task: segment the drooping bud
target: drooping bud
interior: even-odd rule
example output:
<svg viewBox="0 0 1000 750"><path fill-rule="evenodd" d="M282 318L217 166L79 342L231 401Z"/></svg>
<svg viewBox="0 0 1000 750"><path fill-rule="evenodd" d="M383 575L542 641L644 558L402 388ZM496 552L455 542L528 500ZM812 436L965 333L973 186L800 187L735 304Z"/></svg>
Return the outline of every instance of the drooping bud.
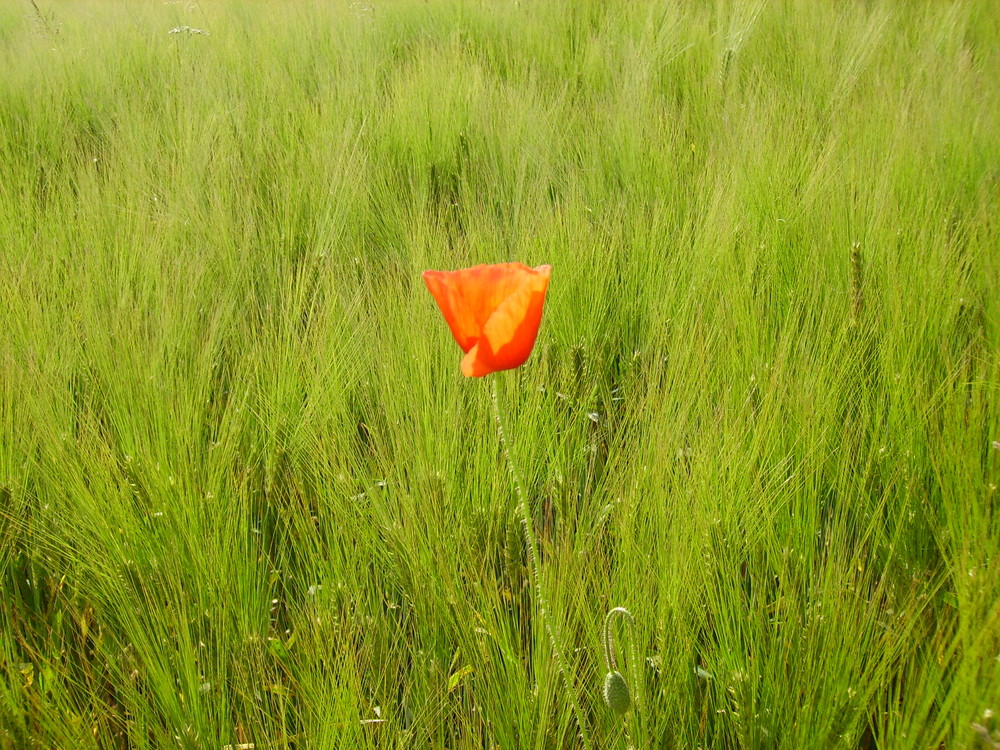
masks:
<svg viewBox="0 0 1000 750"><path fill-rule="evenodd" d="M630 709L632 702L629 687L623 676L618 670L618 666L614 651L613 636L611 626L612 619L617 615L625 618L633 637L633 650L630 664L633 670L633 677L636 673L635 668L636 657L634 649L635 621L630 611L623 607L615 607L608 612L604 621L603 643L606 667L608 671L605 678L602 693L606 704L617 716L622 716Z"/></svg>
<svg viewBox="0 0 1000 750"><path fill-rule="evenodd" d="M604 683L603 692L604 701L608 706L616 715L621 716L625 714L631 707L631 698L628 686L622 675L616 671L611 671L607 673Z"/></svg>

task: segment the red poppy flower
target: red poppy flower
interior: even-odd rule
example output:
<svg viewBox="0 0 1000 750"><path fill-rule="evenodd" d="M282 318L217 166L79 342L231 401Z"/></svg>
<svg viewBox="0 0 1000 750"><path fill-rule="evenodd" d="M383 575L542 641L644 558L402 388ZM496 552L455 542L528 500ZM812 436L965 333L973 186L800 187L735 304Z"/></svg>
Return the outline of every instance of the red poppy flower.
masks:
<svg viewBox="0 0 1000 750"><path fill-rule="evenodd" d="M455 339L466 354L461 363L462 371L468 377L481 377L497 371L516 368L525 362L532 351L541 319L545 297L551 273L550 265L543 265L533 269L519 263L491 264L453 271L427 271L422 274L427 287L441 309Z"/></svg>

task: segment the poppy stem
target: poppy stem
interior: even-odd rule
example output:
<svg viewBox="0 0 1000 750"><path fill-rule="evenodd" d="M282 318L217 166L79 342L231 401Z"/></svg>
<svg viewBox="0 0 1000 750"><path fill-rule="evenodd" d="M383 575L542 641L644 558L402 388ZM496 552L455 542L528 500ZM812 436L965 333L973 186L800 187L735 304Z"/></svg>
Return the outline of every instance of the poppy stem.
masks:
<svg viewBox="0 0 1000 750"><path fill-rule="evenodd" d="M635 631L636 627L635 620L631 612L627 608L618 606L611 609L606 615L604 625L604 636L605 658L606 664L609 670L613 669L618 670L617 662L614 650L614 643L613 632L611 626L612 619L617 615L623 618L627 621L629 628L629 633L632 637L633 645L635 640Z"/></svg>
<svg viewBox="0 0 1000 750"><path fill-rule="evenodd" d="M524 491L520 475L512 458L500 411L496 376L492 380L491 393L495 419L501 447L509 469L518 501L520 520L528 550L529 566L534 585L535 597L541 620L549 639L554 659L570 699L582 742L587 750L591 750L592 744L586 718L580 705L575 686L575 678L564 659L555 630L549 616L538 559L537 545L527 496Z"/></svg>

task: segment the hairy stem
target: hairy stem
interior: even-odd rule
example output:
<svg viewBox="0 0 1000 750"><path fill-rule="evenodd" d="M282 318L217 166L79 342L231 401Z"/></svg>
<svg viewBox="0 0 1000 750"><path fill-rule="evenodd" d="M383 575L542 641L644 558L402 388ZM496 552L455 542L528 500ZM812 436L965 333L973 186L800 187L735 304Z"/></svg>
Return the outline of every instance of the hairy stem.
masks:
<svg viewBox="0 0 1000 750"><path fill-rule="evenodd" d="M511 474L517 498L521 524L528 550L529 566L536 602L541 620L548 636L555 661L571 703L582 742L587 750L592 748L588 726L577 696L574 677L563 657L557 636L550 620L547 602L544 594L542 578L538 563L537 545L530 511L519 473L512 458L502 421L497 391L496 378L494 378L491 393L495 419L501 447Z"/></svg>

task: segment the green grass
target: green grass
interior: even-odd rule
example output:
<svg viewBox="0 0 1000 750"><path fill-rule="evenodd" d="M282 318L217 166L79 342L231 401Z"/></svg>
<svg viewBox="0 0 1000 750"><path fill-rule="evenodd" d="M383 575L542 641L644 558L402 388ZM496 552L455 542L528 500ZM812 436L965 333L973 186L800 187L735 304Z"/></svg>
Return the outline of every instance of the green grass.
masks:
<svg viewBox="0 0 1000 750"><path fill-rule="evenodd" d="M106 3L37 1L0 7L0 748L384 748L988 748L999 736L1000 652L1000 18L995 2L632 2ZM523 368L494 376L509 449L533 518L550 639L540 618L511 471L494 424L490 383L461 377L459 351L420 279L420 271L511 260L554 267L537 349ZM634 613L634 632L615 620L617 652L636 705L621 719L602 703L604 614L619 605Z"/></svg>

